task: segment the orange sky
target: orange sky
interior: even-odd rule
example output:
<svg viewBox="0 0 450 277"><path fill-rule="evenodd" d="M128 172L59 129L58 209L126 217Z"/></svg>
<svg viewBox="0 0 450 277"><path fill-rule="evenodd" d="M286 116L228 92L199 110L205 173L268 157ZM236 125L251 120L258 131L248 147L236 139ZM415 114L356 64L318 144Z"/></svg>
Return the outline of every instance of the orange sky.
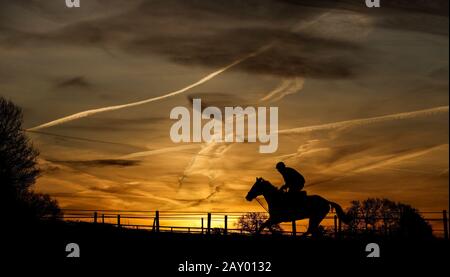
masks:
<svg viewBox="0 0 450 277"><path fill-rule="evenodd" d="M273 166L280 160L300 171L307 178L306 190L347 206L351 200L380 197L408 203L422 210L442 210L448 206L448 17L439 8L407 9L397 5L369 12L361 1L341 1L346 4L313 4L309 1L231 1L224 3L205 1L108 1L92 0L78 10L67 10L57 1L0 1L0 93L24 108L25 127L29 128L82 111L130 103L163 95L186 87L257 50L273 43L270 49L237 64L200 85L179 94L141 105L93 115L39 130L64 136L87 138L97 142L29 133L40 153L40 162L43 172L35 188L57 198L63 207L97 209L229 211L262 210L255 202L247 203L244 197L258 175L279 186L283 181ZM169 131L174 122L168 116L174 106L190 106L192 97L199 97L207 106L278 106L279 113L279 145L277 152L270 154L258 154L259 143L191 143L175 144L170 140ZM410 111L410 116L397 116Z"/></svg>

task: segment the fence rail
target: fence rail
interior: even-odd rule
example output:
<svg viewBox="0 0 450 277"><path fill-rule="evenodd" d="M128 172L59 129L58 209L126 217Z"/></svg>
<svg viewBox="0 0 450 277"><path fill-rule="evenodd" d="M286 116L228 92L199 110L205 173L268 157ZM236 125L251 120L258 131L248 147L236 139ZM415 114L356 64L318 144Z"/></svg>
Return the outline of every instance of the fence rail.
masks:
<svg viewBox="0 0 450 277"><path fill-rule="evenodd" d="M92 222L94 223L109 224L124 228L143 229L150 230L156 232L171 232L209 234L248 234L249 232L239 228L230 228L230 226L237 226L237 222L240 217L250 212L223 212L219 211L215 212L187 211L153 211L131 210L97 210L63 209L63 220L70 221ZM448 220L448 214L446 210L441 211L428 211L420 213L425 220L431 225L435 236L448 239L449 235ZM330 213L321 223L326 232L333 234L337 238L341 237L343 231L343 227L341 222L335 213ZM306 231L308 220L298 220L291 223L284 223L280 224L282 229L279 233L288 234L295 236ZM388 235L389 230L383 226L377 231ZM386 217L378 217L375 219L386 220L393 216L391 214ZM256 212L262 214L266 214L263 212Z"/></svg>

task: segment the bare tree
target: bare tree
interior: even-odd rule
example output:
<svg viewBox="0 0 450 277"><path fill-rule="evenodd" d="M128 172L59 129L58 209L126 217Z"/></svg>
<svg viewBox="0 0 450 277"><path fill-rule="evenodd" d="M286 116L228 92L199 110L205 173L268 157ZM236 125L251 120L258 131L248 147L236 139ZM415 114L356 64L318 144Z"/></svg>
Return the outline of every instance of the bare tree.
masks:
<svg viewBox="0 0 450 277"><path fill-rule="evenodd" d="M0 202L4 209L8 211L8 215L13 219L21 220L34 219L44 216L58 216L61 212L56 201L51 199L48 195L34 193L31 189L40 173L37 161L39 153L33 146L22 128L23 119L22 110L12 102L0 97Z"/></svg>

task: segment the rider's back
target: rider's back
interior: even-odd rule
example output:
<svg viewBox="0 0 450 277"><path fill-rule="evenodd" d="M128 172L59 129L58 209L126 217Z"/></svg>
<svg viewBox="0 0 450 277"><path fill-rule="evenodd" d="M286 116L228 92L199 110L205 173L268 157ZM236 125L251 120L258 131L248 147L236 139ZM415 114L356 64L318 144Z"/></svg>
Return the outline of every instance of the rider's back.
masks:
<svg viewBox="0 0 450 277"><path fill-rule="evenodd" d="M292 168L288 167L286 167L282 174L286 185L291 189L298 190L302 190L304 186L305 182L304 176L299 173L299 172Z"/></svg>

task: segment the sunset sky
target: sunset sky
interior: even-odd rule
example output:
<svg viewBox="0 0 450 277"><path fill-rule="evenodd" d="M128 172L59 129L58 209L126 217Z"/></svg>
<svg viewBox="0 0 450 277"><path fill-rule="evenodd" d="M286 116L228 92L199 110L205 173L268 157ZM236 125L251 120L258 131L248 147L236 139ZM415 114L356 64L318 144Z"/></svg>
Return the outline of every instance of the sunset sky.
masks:
<svg viewBox="0 0 450 277"><path fill-rule="evenodd" d="M25 128L31 128L84 111L136 102L164 95L190 86L212 73L232 65L203 83L180 93L139 105L98 113L37 130L29 135L40 154L39 162L43 171L35 189L56 197L63 208L141 210L244 211L261 209L256 202L246 202L244 197L257 177L263 177L279 187L283 179L274 168L279 160L300 171L305 177L307 194L319 194L346 207L351 200L362 200L368 197L383 197L410 204L424 211L448 209L448 175L449 137L448 122L449 56L448 1L386 1L380 9L368 9L362 0L325 1L299 0L200 1L84 0L80 9L67 9L63 0L0 0L0 94L23 108ZM279 146L276 153L259 154L259 143L173 143L168 135L174 121L169 118L170 110L178 105L191 108L192 98L200 98L205 106L275 106L279 108Z"/></svg>

